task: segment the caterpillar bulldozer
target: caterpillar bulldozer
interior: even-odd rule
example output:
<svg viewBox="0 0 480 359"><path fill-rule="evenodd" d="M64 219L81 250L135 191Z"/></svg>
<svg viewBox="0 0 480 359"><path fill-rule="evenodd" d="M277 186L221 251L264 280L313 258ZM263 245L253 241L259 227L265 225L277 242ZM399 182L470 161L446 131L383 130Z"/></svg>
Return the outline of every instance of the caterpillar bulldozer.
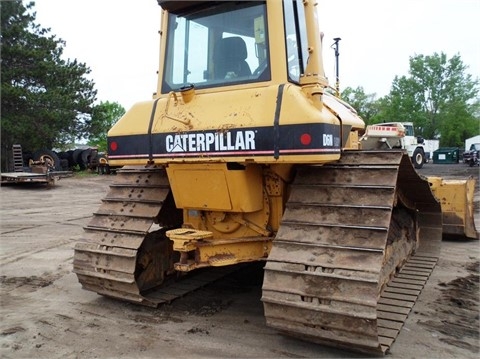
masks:
<svg viewBox="0 0 480 359"><path fill-rule="evenodd" d="M442 205L432 192L432 183L417 174L408 155L404 151L363 148L360 139L365 129L365 123L348 104L329 93L322 62L322 44L314 2L290 0L242 1L183 1L157 0L161 8L160 55L157 91L150 100L135 104L108 132L108 164L121 168L101 205L85 228L84 237L75 244L74 270L83 288L106 296L149 306L169 302L243 263L261 261L265 262L262 295L266 323L282 333L311 341L362 352L384 354L390 349L438 258L442 236ZM450 187L441 181L436 186Z"/></svg>

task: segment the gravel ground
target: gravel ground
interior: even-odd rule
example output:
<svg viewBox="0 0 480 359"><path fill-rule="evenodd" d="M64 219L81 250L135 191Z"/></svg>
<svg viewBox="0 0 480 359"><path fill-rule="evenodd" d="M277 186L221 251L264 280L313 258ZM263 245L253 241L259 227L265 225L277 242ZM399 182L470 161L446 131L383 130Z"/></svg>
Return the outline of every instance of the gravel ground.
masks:
<svg viewBox="0 0 480 359"><path fill-rule="evenodd" d="M91 176L62 178L51 190L41 186L2 186L0 193L1 239L0 266L1 298L0 319L0 357L5 358L220 358L228 357L249 358L326 358L367 357L355 353L326 347L283 336L265 325L261 300L262 265L257 263L158 309L147 308L102 297L83 290L72 272L73 245L83 232L83 227L97 208L114 176ZM479 358L479 246L477 240L443 240L439 262L387 357L394 358ZM439 175L448 178L478 177L478 168L471 168L463 164L447 165L426 164L418 173L426 176ZM475 200L478 206L479 197L477 185Z"/></svg>

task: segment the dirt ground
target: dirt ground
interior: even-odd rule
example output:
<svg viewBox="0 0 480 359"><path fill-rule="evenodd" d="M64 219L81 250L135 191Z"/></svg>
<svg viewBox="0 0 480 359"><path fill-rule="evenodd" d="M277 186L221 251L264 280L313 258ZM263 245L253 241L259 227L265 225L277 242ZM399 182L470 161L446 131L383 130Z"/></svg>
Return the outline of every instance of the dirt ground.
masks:
<svg viewBox="0 0 480 359"><path fill-rule="evenodd" d="M106 298L82 289L72 269L73 249L75 242L83 233L83 227L97 208L114 176L89 175L60 179L52 189L41 186L1 186L0 216L1 220L0 259L1 302L0 313L0 357L5 358L316 358L359 358L367 356L331 348L283 336L265 325L261 298L262 265L252 265L158 309L147 308ZM477 240L443 240L439 262L387 357L394 358L478 358L480 349L479 338L479 272L480 248ZM464 164L446 165L427 164L419 173L426 175L440 175L451 178L478 177L478 168L470 168ZM478 217L479 194L477 185L476 200Z"/></svg>

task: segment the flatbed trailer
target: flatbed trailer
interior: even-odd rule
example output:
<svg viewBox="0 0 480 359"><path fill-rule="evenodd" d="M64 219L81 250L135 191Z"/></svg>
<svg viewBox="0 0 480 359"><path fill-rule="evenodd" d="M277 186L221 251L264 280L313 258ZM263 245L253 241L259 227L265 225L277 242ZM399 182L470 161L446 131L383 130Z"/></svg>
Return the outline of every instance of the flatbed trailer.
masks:
<svg viewBox="0 0 480 359"><path fill-rule="evenodd" d="M72 171L50 171L45 173L25 172L9 172L1 173L1 184L28 183L43 183L49 185L55 185L55 180L61 177L67 177L72 175Z"/></svg>

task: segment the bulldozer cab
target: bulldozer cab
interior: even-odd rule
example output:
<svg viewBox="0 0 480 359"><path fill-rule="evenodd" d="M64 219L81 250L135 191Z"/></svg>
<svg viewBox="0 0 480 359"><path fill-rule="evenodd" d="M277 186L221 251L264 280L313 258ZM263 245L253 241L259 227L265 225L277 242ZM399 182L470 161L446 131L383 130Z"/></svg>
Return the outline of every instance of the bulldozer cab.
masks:
<svg viewBox="0 0 480 359"><path fill-rule="evenodd" d="M267 8L267 1L220 2L206 1L166 1L158 0L159 4L165 11L163 18L166 40L162 41L162 45L159 81L159 93L164 94L193 86L197 89L271 81L274 77L277 83L287 82L299 83L310 58L320 56L319 36L312 37L309 44L307 33L316 31L307 31L305 8L302 2L292 0L281 2L270 2ZM312 69L311 73L323 74L323 69ZM319 61L310 61L312 66L319 66Z"/></svg>
<svg viewBox="0 0 480 359"><path fill-rule="evenodd" d="M168 21L164 59L165 63L161 85L161 92L166 93L187 86L194 85L198 89L222 86L232 84L256 82L270 80L268 39L266 21L266 4L262 2L246 2L240 6L231 2L219 4L212 4L208 2L187 2L182 9L176 8L164 20ZM170 3L160 2L163 7L168 9Z"/></svg>

